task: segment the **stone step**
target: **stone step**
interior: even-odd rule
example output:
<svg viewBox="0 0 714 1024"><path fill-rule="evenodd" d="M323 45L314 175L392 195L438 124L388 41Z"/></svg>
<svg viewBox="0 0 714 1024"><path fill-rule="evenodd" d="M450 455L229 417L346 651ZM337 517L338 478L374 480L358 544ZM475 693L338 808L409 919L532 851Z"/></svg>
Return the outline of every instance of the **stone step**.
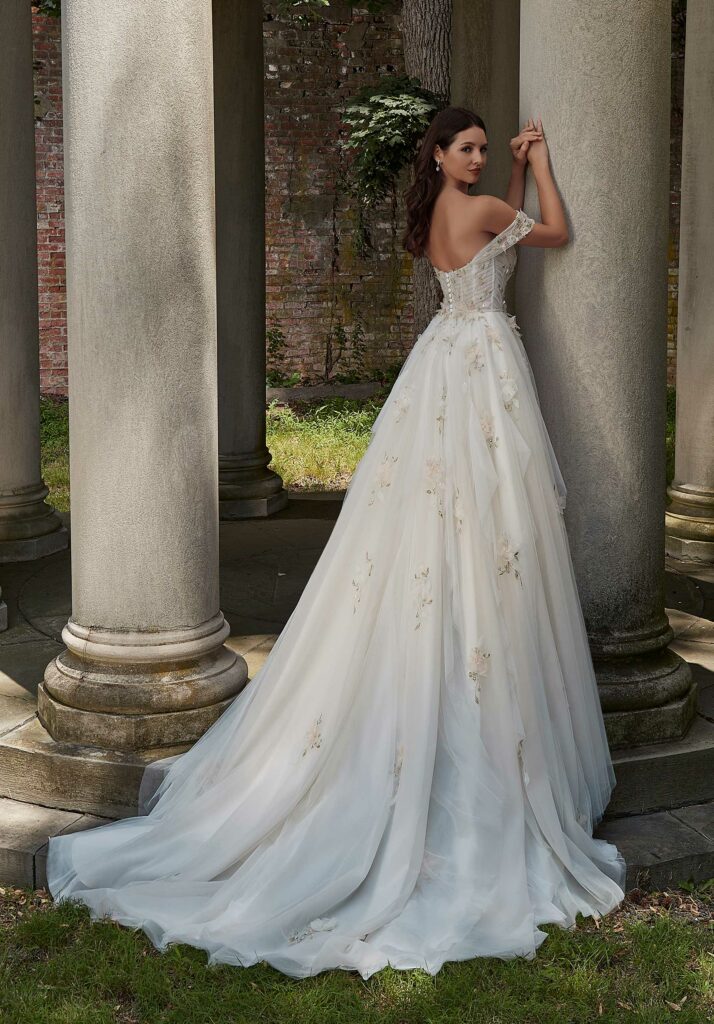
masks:
<svg viewBox="0 0 714 1024"><path fill-rule="evenodd" d="M648 890L676 887L683 882L699 883L714 877L714 801L669 811L623 817L612 821L602 821L593 835L616 844L627 863L626 890L636 887ZM107 823L111 818L58 810L40 805L0 798L0 884L31 888L46 887L46 857L48 837L94 827Z"/></svg>
<svg viewBox="0 0 714 1024"><path fill-rule="evenodd" d="M139 785L146 764L153 758L170 755L188 747L181 747L133 753L108 751L93 747L57 742L45 730L34 713L34 704L30 701L0 696L0 797L55 807L59 809L112 817L126 817L136 813ZM678 742L655 744L614 752L613 760L617 781L604 821L627 815L650 813L714 800L714 723L699 714L686 737Z"/></svg>
<svg viewBox="0 0 714 1024"><path fill-rule="evenodd" d="M105 823L112 819L59 810L38 805L0 798L0 884L28 888L46 888L46 866L47 846L49 837L94 827Z"/></svg>
<svg viewBox="0 0 714 1024"><path fill-rule="evenodd" d="M640 814L714 800L714 723L698 713L684 739L660 744L652 744L612 751L612 756L617 782L607 809L606 818L618 817L625 814Z"/></svg>
<svg viewBox="0 0 714 1024"><path fill-rule="evenodd" d="M186 750L188 746L149 751L141 753L103 750L99 748L55 741L34 716L0 737L0 797L70 811L115 818L136 815L140 782L147 763L155 758Z"/></svg>
<svg viewBox="0 0 714 1024"><path fill-rule="evenodd" d="M714 878L714 800L679 808L601 821L594 831L594 836L614 843L623 855L627 865L626 890L636 887L651 891L678 886L683 880L698 883Z"/></svg>

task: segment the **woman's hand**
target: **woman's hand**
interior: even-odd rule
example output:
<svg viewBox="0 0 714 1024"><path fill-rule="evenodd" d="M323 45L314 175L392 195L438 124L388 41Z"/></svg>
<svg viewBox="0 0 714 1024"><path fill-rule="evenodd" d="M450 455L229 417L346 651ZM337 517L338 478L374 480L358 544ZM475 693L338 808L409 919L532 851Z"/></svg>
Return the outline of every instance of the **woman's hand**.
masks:
<svg viewBox="0 0 714 1024"><path fill-rule="evenodd" d="M542 139L542 125L540 128L534 122L532 118L529 118L520 133L515 137L510 140L509 144L514 162L519 165L525 167L526 163L529 159L528 154L530 147L535 143Z"/></svg>
<svg viewBox="0 0 714 1024"><path fill-rule="evenodd" d="M536 127L539 133L539 137L530 143L527 151L526 158L529 164L535 168L543 166L548 167L549 157L549 153L547 143L545 140L541 118L539 116Z"/></svg>

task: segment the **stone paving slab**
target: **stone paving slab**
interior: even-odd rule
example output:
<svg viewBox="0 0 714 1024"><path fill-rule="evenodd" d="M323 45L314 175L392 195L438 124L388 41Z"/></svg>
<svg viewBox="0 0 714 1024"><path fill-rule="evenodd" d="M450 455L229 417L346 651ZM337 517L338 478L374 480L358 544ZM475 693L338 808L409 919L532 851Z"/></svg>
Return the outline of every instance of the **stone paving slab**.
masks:
<svg viewBox="0 0 714 1024"><path fill-rule="evenodd" d="M78 831L104 823L110 820L74 812L62 811L47 807L0 798L0 884L31 888L46 887L46 861L48 838L62 833Z"/></svg>
<svg viewBox="0 0 714 1024"><path fill-rule="evenodd" d="M594 832L594 836L615 843L625 859L627 866L626 890L635 887L652 890L676 886L683 881L702 882L714 877L714 839L693 826L692 822L703 821L714 822L714 801L690 808L603 820Z"/></svg>
<svg viewBox="0 0 714 1024"><path fill-rule="evenodd" d="M677 886L684 882L702 882L714 876L714 801L669 812L626 817L600 823L593 835L616 844L627 863L626 891L635 887L651 890ZM47 840L51 836L97 827L108 822L110 818L57 810L38 805L0 798L0 884L27 887L46 887Z"/></svg>
<svg viewBox="0 0 714 1024"><path fill-rule="evenodd" d="M48 663L63 650L63 646L45 638L37 634L33 641L7 645L0 648L0 696L22 698L36 701L38 683L43 679L44 672Z"/></svg>
<svg viewBox="0 0 714 1024"><path fill-rule="evenodd" d="M48 836L57 834L61 829L77 821L80 816L73 812L62 811L0 798L0 882L5 885L15 885L21 887L35 887L35 855L47 842Z"/></svg>

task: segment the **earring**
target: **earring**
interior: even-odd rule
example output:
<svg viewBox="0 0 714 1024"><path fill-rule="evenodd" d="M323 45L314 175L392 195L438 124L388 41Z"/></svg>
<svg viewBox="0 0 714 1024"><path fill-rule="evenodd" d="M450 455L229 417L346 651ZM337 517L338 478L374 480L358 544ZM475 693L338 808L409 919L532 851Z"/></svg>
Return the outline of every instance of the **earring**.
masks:
<svg viewBox="0 0 714 1024"><path fill-rule="evenodd" d="M436 172L439 172L440 170L440 161L436 160L435 162L436 166Z"/></svg>

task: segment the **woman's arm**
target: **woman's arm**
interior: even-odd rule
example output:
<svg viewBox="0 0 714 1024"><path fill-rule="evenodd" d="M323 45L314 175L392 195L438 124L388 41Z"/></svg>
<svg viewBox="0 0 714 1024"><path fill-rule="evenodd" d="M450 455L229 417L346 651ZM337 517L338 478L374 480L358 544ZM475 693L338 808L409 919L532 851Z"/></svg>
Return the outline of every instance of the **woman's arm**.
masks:
<svg viewBox="0 0 714 1024"><path fill-rule="evenodd" d="M522 209L525 193L525 176L528 163L528 150L531 143L542 140L542 129L537 126L531 117L529 118L520 133L509 141L509 145L513 159L510 180L505 198L505 202L515 210Z"/></svg>

